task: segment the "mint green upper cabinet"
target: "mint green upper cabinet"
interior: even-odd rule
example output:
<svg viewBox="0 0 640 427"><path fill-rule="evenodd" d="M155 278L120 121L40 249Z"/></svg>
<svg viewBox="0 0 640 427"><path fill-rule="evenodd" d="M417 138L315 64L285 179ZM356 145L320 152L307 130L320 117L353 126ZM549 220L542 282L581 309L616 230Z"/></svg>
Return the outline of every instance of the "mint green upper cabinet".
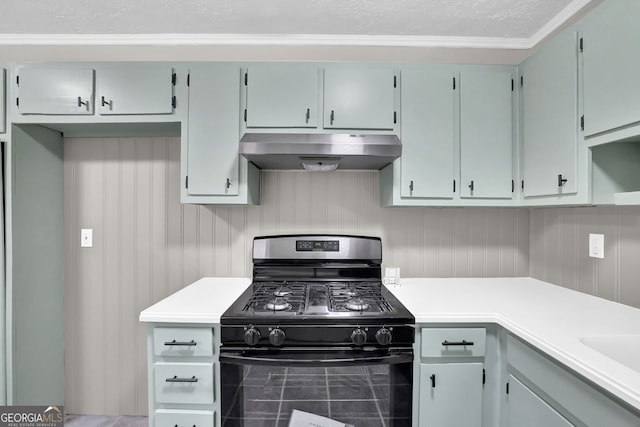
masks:
<svg viewBox="0 0 640 427"><path fill-rule="evenodd" d="M6 103L5 98L6 72L4 68L0 68L0 133L6 132L6 112L5 107Z"/></svg>
<svg viewBox="0 0 640 427"><path fill-rule="evenodd" d="M247 68L245 80L246 88L246 128L316 128L318 123L318 106L319 80L317 67L294 64L261 64Z"/></svg>
<svg viewBox="0 0 640 427"><path fill-rule="evenodd" d="M482 381L483 367L482 363L446 363L428 364L422 363L420 366L419 427L434 427L453 426L480 427L482 423Z"/></svg>
<svg viewBox="0 0 640 427"><path fill-rule="evenodd" d="M591 12L584 20L583 33L584 97L584 117L585 135L592 135L640 122L640 81L637 77L640 73L640 64L638 44L640 37L640 26L638 22L640 15L640 2L636 0L607 1Z"/></svg>
<svg viewBox="0 0 640 427"><path fill-rule="evenodd" d="M199 196L231 196L238 195L239 174L239 147L240 69L237 65L221 63L202 63L190 67L187 170L187 194Z"/></svg>
<svg viewBox="0 0 640 427"><path fill-rule="evenodd" d="M395 130L397 115L395 109L395 94L397 83L395 72L391 69L370 68L325 68L324 73L324 128L350 129Z"/></svg>
<svg viewBox="0 0 640 427"><path fill-rule="evenodd" d="M97 112L102 115L167 114L172 114L174 101L173 94L173 70L170 65L156 64L118 64L117 66L100 69L97 74Z"/></svg>
<svg viewBox="0 0 640 427"><path fill-rule="evenodd" d="M18 69L16 80L17 109L20 114L74 115L92 115L94 110L94 70L82 68L22 67Z"/></svg>
<svg viewBox="0 0 640 427"><path fill-rule="evenodd" d="M564 31L523 63L521 73L523 81L522 90L523 174L524 186L523 193L524 197L547 196L577 192L578 132L577 93L578 86L577 49L576 33ZM567 180L561 183L558 179Z"/></svg>
<svg viewBox="0 0 640 427"><path fill-rule="evenodd" d="M455 108L457 91L453 88L453 80L458 74L450 71L432 70L404 70L402 74L401 103L402 116L401 121L402 144L401 171L401 197L453 199L454 161L454 148L456 132Z"/></svg>
<svg viewBox="0 0 640 427"><path fill-rule="evenodd" d="M461 174L460 191L461 197L480 198L512 198L513 161L512 152L513 129L512 124L512 72L493 68L484 70L466 70L461 72L460 87L460 167Z"/></svg>

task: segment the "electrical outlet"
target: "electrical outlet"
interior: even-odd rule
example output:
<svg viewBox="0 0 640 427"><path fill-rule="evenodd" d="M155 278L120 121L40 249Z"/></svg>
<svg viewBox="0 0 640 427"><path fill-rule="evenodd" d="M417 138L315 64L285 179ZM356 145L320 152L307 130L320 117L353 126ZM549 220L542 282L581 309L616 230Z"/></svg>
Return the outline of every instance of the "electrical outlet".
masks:
<svg viewBox="0 0 640 427"><path fill-rule="evenodd" d="M94 231L91 229L81 229L81 247L92 247L93 245L92 232Z"/></svg>
<svg viewBox="0 0 640 427"><path fill-rule="evenodd" d="M604 259L604 234L589 234L589 257Z"/></svg>

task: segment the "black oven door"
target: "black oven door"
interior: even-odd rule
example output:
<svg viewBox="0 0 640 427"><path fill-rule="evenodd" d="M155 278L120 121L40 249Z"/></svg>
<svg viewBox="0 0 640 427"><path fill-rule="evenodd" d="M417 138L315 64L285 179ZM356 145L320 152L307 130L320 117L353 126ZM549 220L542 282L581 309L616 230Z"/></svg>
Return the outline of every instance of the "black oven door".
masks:
<svg viewBox="0 0 640 427"><path fill-rule="evenodd" d="M361 351L350 348L338 349L281 349L276 351L258 350L222 349L220 354L222 427L287 427L294 410L327 418L358 427L411 427L413 353L411 349L400 349Z"/></svg>

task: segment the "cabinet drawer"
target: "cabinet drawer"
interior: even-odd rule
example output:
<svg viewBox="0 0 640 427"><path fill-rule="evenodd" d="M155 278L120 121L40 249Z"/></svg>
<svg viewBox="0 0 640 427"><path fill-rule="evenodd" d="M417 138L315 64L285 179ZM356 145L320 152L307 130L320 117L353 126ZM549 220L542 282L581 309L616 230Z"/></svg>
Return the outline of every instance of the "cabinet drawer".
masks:
<svg viewBox="0 0 640 427"><path fill-rule="evenodd" d="M213 347L212 330L208 328L182 328L177 327L173 328L154 328L154 354L157 356L212 356L213 352Z"/></svg>
<svg viewBox="0 0 640 427"><path fill-rule="evenodd" d="M214 375L213 362L209 363L173 363L157 362L154 368L155 390L155 399L157 403L177 403L200 404L212 404L214 400Z"/></svg>
<svg viewBox="0 0 640 427"><path fill-rule="evenodd" d="M155 427L172 427L179 426L208 427L215 426L215 413L211 411L175 410L161 410L155 410Z"/></svg>
<svg viewBox="0 0 640 427"><path fill-rule="evenodd" d="M421 353L422 357L481 357L485 355L485 350L486 332L485 328L423 328L421 331Z"/></svg>

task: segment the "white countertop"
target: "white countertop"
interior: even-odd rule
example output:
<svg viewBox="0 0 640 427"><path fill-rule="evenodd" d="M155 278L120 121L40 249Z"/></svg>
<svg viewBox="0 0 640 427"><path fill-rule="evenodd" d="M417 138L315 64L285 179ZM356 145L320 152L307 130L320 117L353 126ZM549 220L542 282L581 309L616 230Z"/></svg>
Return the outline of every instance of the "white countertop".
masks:
<svg viewBox="0 0 640 427"><path fill-rule="evenodd" d="M139 318L140 322L187 323L202 323L211 324L220 323L220 316L240 295L251 284L251 279L245 278L203 278L162 300L141 312Z"/></svg>
<svg viewBox="0 0 640 427"><path fill-rule="evenodd" d="M531 278L409 278L401 280L400 286L388 287L414 315L417 323L496 323L640 410L640 373L606 356L582 343L580 337L636 335L640 346L640 309L634 308L570 290ZM204 278L198 281L141 312L140 322L197 323L220 323L220 314L250 285L250 278Z"/></svg>

